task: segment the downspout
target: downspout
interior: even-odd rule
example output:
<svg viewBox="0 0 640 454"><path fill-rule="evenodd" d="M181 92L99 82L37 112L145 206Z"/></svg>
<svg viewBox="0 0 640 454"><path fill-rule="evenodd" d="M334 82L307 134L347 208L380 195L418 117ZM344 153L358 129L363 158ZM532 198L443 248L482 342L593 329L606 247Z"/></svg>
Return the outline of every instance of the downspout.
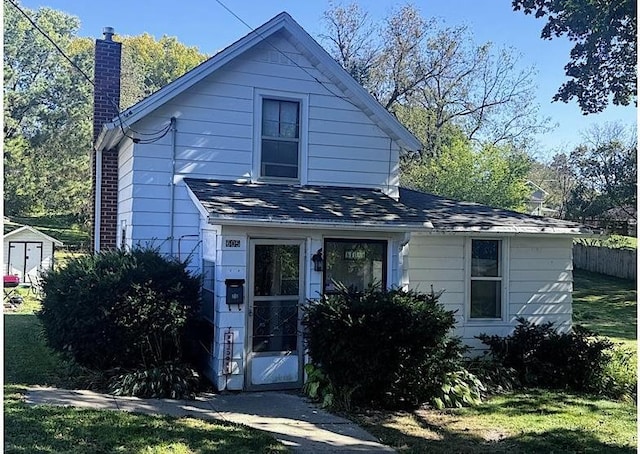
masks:
<svg viewBox="0 0 640 454"><path fill-rule="evenodd" d="M172 165L170 187L170 230L169 234L170 246L170 256L174 256L174 224L175 202L175 179L176 157L176 118L172 116L171 120L172 142Z"/></svg>
<svg viewBox="0 0 640 454"><path fill-rule="evenodd" d="M101 202L102 158L102 149L97 149L95 153L95 183L94 206L94 252L100 252L100 236L101 214Z"/></svg>

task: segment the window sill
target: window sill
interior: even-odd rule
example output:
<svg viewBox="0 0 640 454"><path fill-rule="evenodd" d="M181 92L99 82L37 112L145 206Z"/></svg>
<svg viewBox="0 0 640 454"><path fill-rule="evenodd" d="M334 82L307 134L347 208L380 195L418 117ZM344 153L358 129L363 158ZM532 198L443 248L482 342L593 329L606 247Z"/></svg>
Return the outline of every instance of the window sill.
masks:
<svg viewBox="0 0 640 454"><path fill-rule="evenodd" d="M294 185L301 185L300 179L272 177L259 177L256 181L258 183L281 184Z"/></svg>

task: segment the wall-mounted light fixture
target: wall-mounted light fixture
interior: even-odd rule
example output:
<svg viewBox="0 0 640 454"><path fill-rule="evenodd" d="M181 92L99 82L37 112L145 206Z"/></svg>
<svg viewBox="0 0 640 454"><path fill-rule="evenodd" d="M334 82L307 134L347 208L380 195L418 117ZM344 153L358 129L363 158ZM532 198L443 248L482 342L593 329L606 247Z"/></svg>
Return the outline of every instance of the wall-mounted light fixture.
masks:
<svg viewBox="0 0 640 454"><path fill-rule="evenodd" d="M317 250L317 251L311 258L311 259L313 263L313 267L314 271L323 271L323 259L322 248L321 248Z"/></svg>

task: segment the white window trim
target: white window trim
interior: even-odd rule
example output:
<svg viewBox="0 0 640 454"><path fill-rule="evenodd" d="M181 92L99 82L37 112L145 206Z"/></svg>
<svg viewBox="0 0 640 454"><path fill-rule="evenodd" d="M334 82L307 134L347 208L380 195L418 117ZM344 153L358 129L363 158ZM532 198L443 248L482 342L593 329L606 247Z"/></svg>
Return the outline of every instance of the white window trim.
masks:
<svg viewBox="0 0 640 454"><path fill-rule="evenodd" d="M509 318L508 310L509 306L509 263L510 237L468 237L465 241L465 255L464 259L465 267L465 320L470 323L484 324L488 322L493 323L497 322L502 323L507 323ZM501 268L502 273L501 298L501 317L497 318L471 318L471 272L472 250L472 240L486 240L501 241L501 255L502 259Z"/></svg>
<svg viewBox="0 0 640 454"><path fill-rule="evenodd" d="M253 153L252 182L262 182L306 185L308 180L308 142L309 94L254 88L253 93L254 104L253 119ZM261 176L262 116L262 103L264 98L285 101L298 102L300 107L299 142L298 179L270 177Z"/></svg>

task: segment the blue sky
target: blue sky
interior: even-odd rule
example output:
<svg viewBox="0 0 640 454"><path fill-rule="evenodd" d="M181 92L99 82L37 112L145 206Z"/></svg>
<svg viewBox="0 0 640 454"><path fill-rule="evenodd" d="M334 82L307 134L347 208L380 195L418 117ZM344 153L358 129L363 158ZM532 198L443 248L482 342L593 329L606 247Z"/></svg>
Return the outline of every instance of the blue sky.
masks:
<svg viewBox="0 0 640 454"><path fill-rule="evenodd" d="M537 137L539 143L538 156L542 158L550 156L556 151L568 151L581 141L581 133L591 125L614 121L635 127L637 119L637 110L634 106L622 107L610 106L603 113L583 116L576 103L551 102L552 97L565 79L564 70L572 44L564 38L540 40L540 32L545 22L512 10L510 0L414 0L413 4L420 9L424 17L435 17L448 26L465 25L471 30L477 43L491 41L498 47L509 46L522 55L521 61L524 66L534 66L537 71L537 101L544 116L548 116L557 127L551 132ZM213 0L184 0L180 2L161 0L110 0L104 1L68 0L23 0L21 4L31 9L45 6L64 11L80 18L81 23L80 36L100 37L103 26L112 26L120 35L136 35L147 32L159 38L163 35L175 36L184 44L198 47L201 52L211 55L246 34L250 30ZM223 0L225 4L250 25L255 28L282 11L286 11L315 38L322 32L321 18L329 3L324 0ZM390 10L404 2L377 0L358 0L359 4L375 19L382 19Z"/></svg>

